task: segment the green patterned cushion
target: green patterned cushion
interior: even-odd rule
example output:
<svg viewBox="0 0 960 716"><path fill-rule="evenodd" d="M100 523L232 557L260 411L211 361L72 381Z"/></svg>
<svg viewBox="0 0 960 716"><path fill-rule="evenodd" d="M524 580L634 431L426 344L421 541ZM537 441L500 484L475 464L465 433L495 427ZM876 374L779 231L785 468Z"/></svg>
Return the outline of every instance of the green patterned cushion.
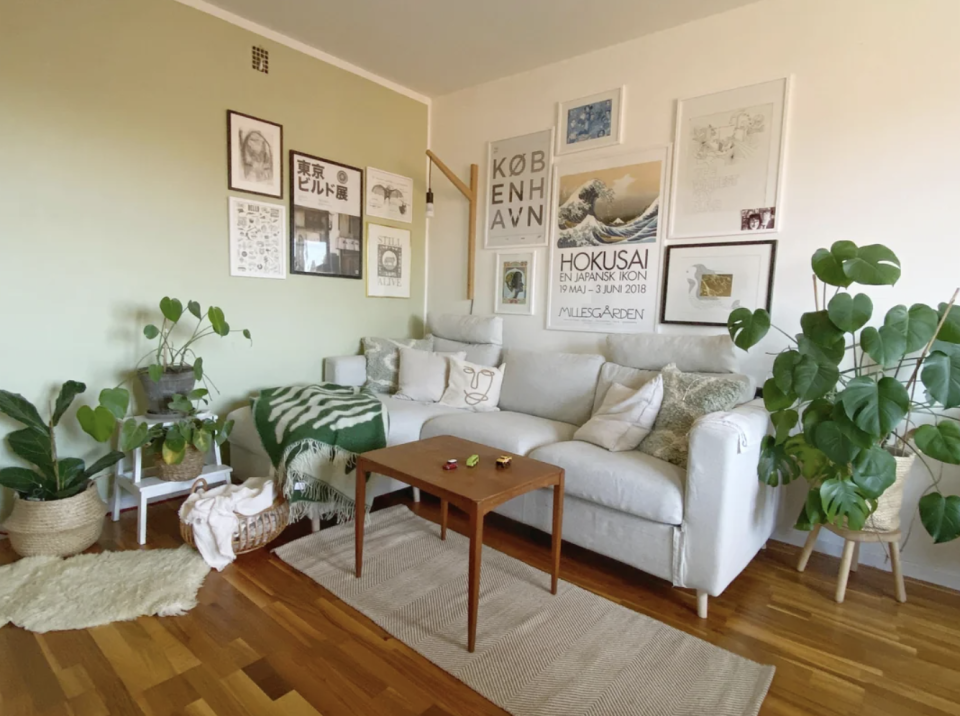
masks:
<svg viewBox="0 0 960 716"><path fill-rule="evenodd" d="M652 456L685 468L687 464L689 445L689 434L695 421L702 416L713 412L729 410L737 405L743 389L742 382L734 379L685 373L678 370L673 363L662 369L664 392L663 402L652 431L640 444L637 449Z"/></svg>
<svg viewBox="0 0 960 716"><path fill-rule="evenodd" d="M364 355L366 360L366 381L364 388L377 393L386 393L393 394L398 390L399 370L399 348L404 347L427 351L433 351L433 338L399 340L369 337L363 337L362 342Z"/></svg>

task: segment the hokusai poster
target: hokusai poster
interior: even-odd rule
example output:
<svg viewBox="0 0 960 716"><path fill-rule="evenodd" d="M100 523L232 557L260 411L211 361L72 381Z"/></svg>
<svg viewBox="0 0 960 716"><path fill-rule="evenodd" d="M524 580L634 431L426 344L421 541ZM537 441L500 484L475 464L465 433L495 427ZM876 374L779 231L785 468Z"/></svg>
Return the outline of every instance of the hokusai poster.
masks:
<svg viewBox="0 0 960 716"><path fill-rule="evenodd" d="M487 180L485 248L517 248L546 245L548 232L551 165L553 140L553 129L542 131L489 143Z"/></svg>
<svg viewBox="0 0 960 716"><path fill-rule="evenodd" d="M662 232L661 210L667 171L667 147L567 162L556 168L554 180L554 217L551 244L550 290L547 328L558 330L622 333L650 332L654 329L656 317L660 239Z"/></svg>

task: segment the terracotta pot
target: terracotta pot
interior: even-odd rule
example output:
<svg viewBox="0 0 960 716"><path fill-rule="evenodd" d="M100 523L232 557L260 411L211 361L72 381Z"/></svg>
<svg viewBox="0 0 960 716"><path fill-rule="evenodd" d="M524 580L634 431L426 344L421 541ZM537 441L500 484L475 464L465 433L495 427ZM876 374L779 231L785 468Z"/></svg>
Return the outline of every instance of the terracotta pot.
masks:
<svg viewBox="0 0 960 716"><path fill-rule="evenodd" d="M91 482L86 490L68 499L45 501L31 501L15 496L12 513L2 526L9 534L11 545L18 554L24 557L42 555L67 556L81 552L95 543L100 537L107 508L100 497L95 484Z"/></svg>

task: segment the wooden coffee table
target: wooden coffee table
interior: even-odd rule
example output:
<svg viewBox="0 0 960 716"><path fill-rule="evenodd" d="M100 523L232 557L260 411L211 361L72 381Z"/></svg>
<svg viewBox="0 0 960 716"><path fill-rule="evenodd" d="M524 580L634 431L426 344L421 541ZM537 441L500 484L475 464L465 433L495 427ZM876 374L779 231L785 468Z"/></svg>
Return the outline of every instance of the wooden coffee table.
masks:
<svg viewBox="0 0 960 716"><path fill-rule="evenodd" d="M536 489L553 486L554 491L552 537L552 570L551 593L557 593L561 545L564 480L564 470L556 466L451 436L440 436L360 454L357 465L355 504L356 577L360 578L362 573L366 480L368 473L378 473L419 488L441 499L441 540L446 539L448 504L454 504L469 516L468 649L472 653L475 648L480 576L483 523L485 514L513 498ZM496 458L502 455L512 456L512 464L503 470L495 466ZM466 458L474 454L480 455L480 464L473 468L466 467ZM451 457L459 461L458 470L444 471L443 466Z"/></svg>

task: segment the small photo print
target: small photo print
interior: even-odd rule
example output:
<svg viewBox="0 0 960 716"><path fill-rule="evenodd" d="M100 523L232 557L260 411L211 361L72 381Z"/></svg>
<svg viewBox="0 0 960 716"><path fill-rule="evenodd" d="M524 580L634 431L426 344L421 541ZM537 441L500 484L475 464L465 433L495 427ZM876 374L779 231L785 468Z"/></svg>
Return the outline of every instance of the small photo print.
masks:
<svg viewBox="0 0 960 716"><path fill-rule="evenodd" d="M612 130L612 117L613 103L611 99L596 102L569 109L567 113L566 139L567 145L611 136Z"/></svg>
<svg viewBox="0 0 960 716"><path fill-rule="evenodd" d="M529 267L527 260L507 261L502 264L503 278L501 285L501 304L506 305L514 305L523 306L527 304Z"/></svg>
<svg viewBox="0 0 960 716"><path fill-rule="evenodd" d="M229 151L228 188L232 190L281 198L282 194L282 126L278 124L233 111L228 110L228 147Z"/></svg>
<svg viewBox="0 0 960 716"><path fill-rule="evenodd" d="M771 230L775 228L776 211L776 207L764 207L766 208L746 209L741 210L741 231L760 231Z"/></svg>
<svg viewBox="0 0 960 716"><path fill-rule="evenodd" d="M703 298L730 298L733 294L733 274L710 273L702 275L700 279L700 285L699 296Z"/></svg>

